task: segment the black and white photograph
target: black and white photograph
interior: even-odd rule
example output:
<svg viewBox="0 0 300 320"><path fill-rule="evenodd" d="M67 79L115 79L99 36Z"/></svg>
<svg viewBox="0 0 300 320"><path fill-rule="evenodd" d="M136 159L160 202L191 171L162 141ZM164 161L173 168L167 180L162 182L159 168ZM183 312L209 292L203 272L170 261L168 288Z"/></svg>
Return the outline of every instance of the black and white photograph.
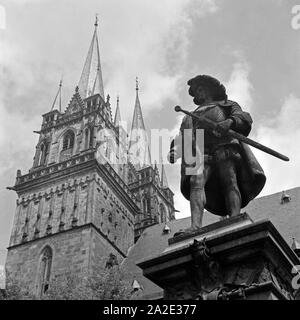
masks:
<svg viewBox="0 0 300 320"><path fill-rule="evenodd" d="M226 300L223 305L235 300L300 300L300 1L294 0L85 0L0 0L0 300L85 300L111 301L98 309L98 316L110 318L121 315L130 318L149 315L197 316L206 300ZM138 301L148 301L143 309ZM129 302L121 308L119 300Z"/></svg>

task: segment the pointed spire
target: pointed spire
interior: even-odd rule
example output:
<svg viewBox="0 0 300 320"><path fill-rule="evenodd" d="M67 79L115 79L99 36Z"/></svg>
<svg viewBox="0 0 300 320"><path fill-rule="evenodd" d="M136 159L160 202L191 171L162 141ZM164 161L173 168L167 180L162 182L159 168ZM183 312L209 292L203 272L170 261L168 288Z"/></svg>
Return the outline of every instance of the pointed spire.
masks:
<svg viewBox="0 0 300 320"><path fill-rule="evenodd" d="M136 78L136 98L131 131L129 145L129 156L131 160L136 166L137 170L138 169L151 164L151 160L148 139L143 117L142 112L138 91L139 91L139 84L137 76Z"/></svg>
<svg viewBox="0 0 300 320"><path fill-rule="evenodd" d="M98 21L98 17L96 14L96 19L94 24L95 28L91 43L89 49L88 54L84 66L80 79L78 86L79 86L79 91L82 99L84 99L95 94L99 94L104 100L104 92L102 76L100 56L98 38L97 33Z"/></svg>
<svg viewBox="0 0 300 320"><path fill-rule="evenodd" d="M117 105L115 114L114 123L114 124L116 127L120 125L121 119L119 104L119 94L117 97Z"/></svg>
<svg viewBox="0 0 300 320"><path fill-rule="evenodd" d="M62 78L60 81L58 90L52 105L51 110L51 111L55 109L58 109L61 113L61 94L62 82Z"/></svg>
<svg viewBox="0 0 300 320"><path fill-rule="evenodd" d="M96 29L98 26L98 14L96 14L95 17L95 22L94 25Z"/></svg>
<svg viewBox="0 0 300 320"><path fill-rule="evenodd" d="M139 90L138 77L136 77L136 98L134 112L132 125L132 129L140 129L145 130L145 126L141 108L138 92Z"/></svg>
<svg viewBox="0 0 300 320"><path fill-rule="evenodd" d="M162 162L161 171L161 187L164 188L168 188L168 184L167 177L164 165Z"/></svg>

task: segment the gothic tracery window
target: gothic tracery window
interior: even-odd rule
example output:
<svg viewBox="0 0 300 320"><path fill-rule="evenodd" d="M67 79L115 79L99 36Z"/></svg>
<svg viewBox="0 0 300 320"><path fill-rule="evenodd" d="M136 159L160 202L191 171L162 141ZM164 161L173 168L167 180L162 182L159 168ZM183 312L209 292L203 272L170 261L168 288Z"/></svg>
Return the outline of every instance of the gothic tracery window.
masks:
<svg viewBox="0 0 300 320"><path fill-rule="evenodd" d="M109 257L106 263L105 268L108 268L109 269L116 265L118 265L118 261L116 255L115 255L112 253L110 253Z"/></svg>
<svg viewBox="0 0 300 320"><path fill-rule="evenodd" d="M159 210L160 212L160 222L166 222L166 211L164 206L161 202Z"/></svg>
<svg viewBox="0 0 300 320"><path fill-rule="evenodd" d="M93 127L89 127L87 128L86 128L84 132L85 132L84 148L86 149L94 147L93 146L94 130L94 128Z"/></svg>
<svg viewBox="0 0 300 320"><path fill-rule="evenodd" d="M143 206L143 211L146 213L148 210L147 201L146 197L144 197L142 202Z"/></svg>
<svg viewBox="0 0 300 320"><path fill-rule="evenodd" d="M133 176L131 172L129 172L128 177L128 182L129 184L133 182Z"/></svg>
<svg viewBox="0 0 300 320"><path fill-rule="evenodd" d="M156 216L158 212L158 200L156 196L155 196L153 200L153 211Z"/></svg>
<svg viewBox="0 0 300 320"><path fill-rule="evenodd" d="M84 149L87 149L88 148L89 134L89 129L87 128L86 127L85 132L84 137L85 135Z"/></svg>
<svg viewBox="0 0 300 320"><path fill-rule="evenodd" d="M93 146L94 131L94 129L95 128L91 127L89 129L89 148L92 148Z"/></svg>
<svg viewBox="0 0 300 320"><path fill-rule="evenodd" d="M42 252L41 254L40 267L39 269L40 273L40 284L39 282L40 293L41 297L44 293L46 293L49 288L49 285L51 272L52 258L53 258L52 249L48 246L46 246Z"/></svg>
<svg viewBox="0 0 300 320"><path fill-rule="evenodd" d="M46 164L47 157L48 155L49 145L46 143L42 143L40 147L40 151L39 156L38 166L41 166Z"/></svg>
<svg viewBox="0 0 300 320"><path fill-rule="evenodd" d="M63 142L63 150L69 149L73 148L74 145L75 135L73 131L69 131L64 135Z"/></svg>

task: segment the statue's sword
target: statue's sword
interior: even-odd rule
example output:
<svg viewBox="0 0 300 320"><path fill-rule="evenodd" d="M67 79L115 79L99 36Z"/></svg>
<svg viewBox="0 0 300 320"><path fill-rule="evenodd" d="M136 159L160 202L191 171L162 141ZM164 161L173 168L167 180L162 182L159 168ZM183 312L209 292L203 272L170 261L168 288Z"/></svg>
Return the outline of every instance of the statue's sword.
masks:
<svg viewBox="0 0 300 320"><path fill-rule="evenodd" d="M280 153L265 146L236 132L230 129L225 133L229 136L237 139L260 150L280 159L285 161L289 161L289 158L284 155L280 154ZM184 110L179 106L176 106L175 109L176 112L182 112L190 116L195 119L199 120L203 125L205 129L212 130L210 131L218 130L217 125L214 121L213 121L204 116L199 116L195 114L188 111Z"/></svg>

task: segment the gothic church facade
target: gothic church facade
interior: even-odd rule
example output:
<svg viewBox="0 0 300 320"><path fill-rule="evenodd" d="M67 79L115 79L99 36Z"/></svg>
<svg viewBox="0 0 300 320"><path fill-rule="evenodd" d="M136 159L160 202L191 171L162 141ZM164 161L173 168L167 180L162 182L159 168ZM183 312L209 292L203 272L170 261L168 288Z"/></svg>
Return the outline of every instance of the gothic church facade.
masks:
<svg viewBox="0 0 300 320"><path fill-rule="evenodd" d="M132 163L126 159L131 156L127 153L134 142L131 138L128 144L126 133L121 124L120 108L118 99L115 116L113 121L109 96L105 97L103 85L96 20L95 29L79 83L66 109L62 113L60 101L61 85L50 112L44 114L40 130L36 132L39 136L32 167L27 174L23 174L18 170L15 184L12 188L17 194L17 204L6 262L6 269L9 275L21 280L31 292L40 295L47 291L50 281L54 278L69 272L79 273L103 265L112 258L120 263L127 256L128 252L145 228L160 223L175 219L175 212L173 200L173 193L168 187L166 175L163 164L160 169L149 161L142 163ZM135 106L131 133L136 128L145 130L139 96L139 89L137 84ZM100 140L99 136L104 129L113 132L115 139ZM152 157L147 147L145 153L148 160Z"/></svg>

